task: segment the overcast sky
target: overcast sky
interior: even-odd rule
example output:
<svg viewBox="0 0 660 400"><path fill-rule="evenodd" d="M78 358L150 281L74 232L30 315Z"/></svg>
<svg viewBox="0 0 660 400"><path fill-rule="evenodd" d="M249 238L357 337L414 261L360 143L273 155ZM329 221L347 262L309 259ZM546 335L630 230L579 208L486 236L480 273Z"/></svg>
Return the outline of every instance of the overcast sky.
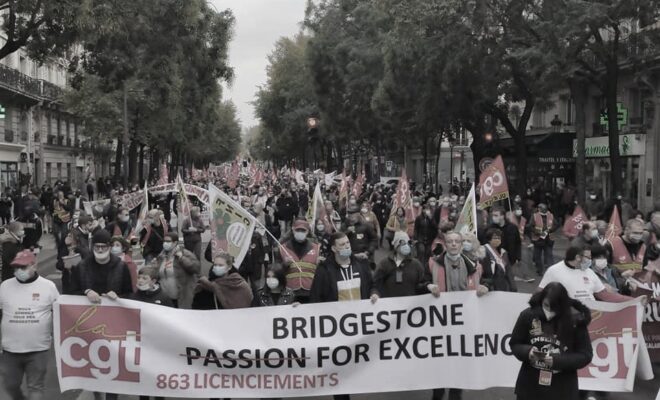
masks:
<svg viewBox="0 0 660 400"><path fill-rule="evenodd" d="M306 0L210 0L218 10L231 9L236 19L233 39L230 45L230 63L235 73L235 79L232 87L224 90L224 98L233 100L238 110L238 115L243 127L249 127L258 124L252 105L248 104L253 100L258 86L266 83L267 56L272 52L275 42L282 36L292 36L299 31L301 22L304 18Z"/></svg>

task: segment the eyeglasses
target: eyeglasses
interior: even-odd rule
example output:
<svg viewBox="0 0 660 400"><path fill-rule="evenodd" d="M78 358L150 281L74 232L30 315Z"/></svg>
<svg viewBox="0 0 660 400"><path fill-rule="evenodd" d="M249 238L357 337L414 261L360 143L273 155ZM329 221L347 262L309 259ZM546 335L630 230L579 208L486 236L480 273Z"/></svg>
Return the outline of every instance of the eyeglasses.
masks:
<svg viewBox="0 0 660 400"><path fill-rule="evenodd" d="M104 251L109 249L109 245L105 244L95 244L93 247L94 250L100 251Z"/></svg>

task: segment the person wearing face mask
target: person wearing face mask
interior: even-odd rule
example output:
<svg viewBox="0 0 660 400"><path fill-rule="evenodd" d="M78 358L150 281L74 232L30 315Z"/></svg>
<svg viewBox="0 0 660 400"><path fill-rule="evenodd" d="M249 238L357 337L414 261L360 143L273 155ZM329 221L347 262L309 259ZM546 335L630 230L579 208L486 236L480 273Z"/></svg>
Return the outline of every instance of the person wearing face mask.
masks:
<svg viewBox="0 0 660 400"><path fill-rule="evenodd" d="M190 218L186 218L183 222L182 229L184 241L184 247L196 255L198 259L201 259L201 251L202 241L201 234L207 229L201 217L201 211L199 207L191 207L190 212Z"/></svg>
<svg viewBox="0 0 660 400"><path fill-rule="evenodd" d="M485 256L481 263L483 267L481 278L481 284L487 287L491 291L500 291L517 292L517 288L512 273L508 253L502 246L502 231L496 228L489 228L484 237L486 241L485 248Z"/></svg>
<svg viewBox="0 0 660 400"><path fill-rule="evenodd" d="M5 391L11 399L44 399L45 381L49 359L49 353L52 343L53 304L59 296L58 290L53 282L40 276L37 272L37 258L30 250L23 250L6 266L12 273L14 278L2 282L0 286L0 309L2 309L2 319L0 327L1 344L3 352L1 374ZM21 387L25 376L28 395L24 397ZM27 314L29 321L25 321Z"/></svg>
<svg viewBox="0 0 660 400"><path fill-rule="evenodd" d="M320 219L316 220L314 234L318 243L319 243L320 247L321 256L323 260L333 255L332 254L330 242L331 234L327 230L327 225L326 219Z"/></svg>
<svg viewBox="0 0 660 400"><path fill-rule="evenodd" d="M377 217L374 212L372 212L371 208L369 203L365 202L361 204L360 213L360 217L364 223L371 226L377 237L378 243L380 243L381 239L381 230L379 222Z"/></svg>
<svg viewBox="0 0 660 400"><path fill-rule="evenodd" d="M462 254L463 244L463 237L461 233L454 231L449 231L444 236L445 252L437 256L432 257L429 261L429 269L426 271L427 275L427 279L430 283L428 289L432 294L457 291L476 290L478 297L488 293L488 288L480 284L481 268L479 263L474 264ZM449 388L448 398L453 400L462 398L462 389ZM444 394L448 390L444 388L435 388L433 392L432 398L440 400L444 398Z"/></svg>
<svg viewBox="0 0 660 400"><path fill-rule="evenodd" d="M115 220L106 225L105 229L113 236L121 236L128 239L132 236L133 232L133 227L130 220L130 211L124 207L120 207L117 212Z"/></svg>
<svg viewBox="0 0 660 400"><path fill-rule="evenodd" d="M346 233L350 241L354 257L368 262L373 270L376 264L373 261L373 257L378 246L377 236L372 227L364 222L360 216L359 207L353 206L347 210L347 215L345 223L342 228L342 232Z"/></svg>
<svg viewBox="0 0 660 400"><path fill-rule="evenodd" d="M157 209L153 209L148 212L147 217L144 223L144 227L140 233L140 241L143 248L143 257L147 264L161 253L163 249L163 243L165 235L168 231L168 227L162 216L162 213Z"/></svg>
<svg viewBox="0 0 660 400"><path fill-rule="evenodd" d="M309 302L309 295L319 262L320 252L320 245L317 243L313 243L309 236L309 226L306 220L302 219L297 219L293 225L293 236L288 240L282 244L282 248L280 254L282 258L282 263L286 277L286 283L288 288L294 291L297 302L304 303Z"/></svg>
<svg viewBox="0 0 660 400"><path fill-rule="evenodd" d="M4 233L0 236L0 240L2 251L2 255L0 259L2 263L1 268L1 280L3 282L13 277L13 271L9 266L17 254L21 251L25 249L22 242L25 235L24 227L21 222L13 221L7 227Z"/></svg>
<svg viewBox="0 0 660 400"><path fill-rule="evenodd" d="M194 254L179 244L178 234L171 232L165 235L163 243L163 250L149 265L158 269L159 273L159 281L164 293L169 296L175 307L185 309L190 309L194 293L193 293L201 268L200 262Z"/></svg>
<svg viewBox="0 0 660 400"><path fill-rule="evenodd" d="M412 205L413 214L413 218L417 218L422 212L422 208L421 199L416 196L412 198L412 202L413 206Z"/></svg>
<svg viewBox="0 0 660 400"><path fill-rule="evenodd" d="M556 230L558 226L555 222L554 216L548 209L546 204L542 203L538 205L538 211L534 214L529 223L532 237L532 241L534 248L534 253L533 257L537 275L542 276L546 268L553 264L553 253L554 241L551 234Z"/></svg>
<svg viewBox="0 0 660 400"><path fill-rule="evenodd" d="M90 216L82 215L79 219L79 226L73 230L72 234L73 242L73 249L74 253L80 254L82 259L93 257L92 244L91 245L93 235L101 229Z"/></svg>
<svg viewBox="0 0 660 400"><path fill-rule="evenodd" d="M381 297L394 297L409 296L430 293L434 287L428 280L428 275L420 262L412 256L412 247L408 235L404 232L397 232L393 240L393 249L390 255L379 263L374 275L374 286ZM436 288L433 294L438 297L440 292Z"/></svg>
<svg viewBox="0 0 660 400"><path fill-rule="evenodd" d="M608 261L606 248L596 243L590 247L591 249L592 262L591 268L601 281L607 290L629 296L633 290L632 281L626 280L618 269L611 267Z"/></svg>
<svg viewBox="0 0 660 400"><path fill-rule="evenodd" d="M432 211L429 205L424 205L422 214L418 216L415 220L413 237L415 241L416 255L421 265L425 265L431 254L431 249L433 241L435 238L438 228L435 224L432 217Z"/></svg>
<svg viewBox="0 0 660 400"><path fill-rule="evenodd" d="M138 275L137 266L133 260L130 254L131 249L130 244L126 239L121 236L115 236L111 238L111 254L116 256L120 258L127 266L130 272L133 290L135 292L137 285L137 281Z"/></svg>
<svg viewBox="0 0 660 400"><path fill-rule="evenodd" d="M590 247L595 244L598 244L599 234L598 230L595 223L589 222L584 222L582 225L582 229L580 234L574 238L571 242L571 246L582 247Z"/></svg>
<svg viewBox="0 0 660 400"><path fill-rule="evenodd" d="M335 210L332 202L328 200L325 202L326 218L330 224L326 226L326 230L331 234L341 229L341 224L342 222L339 213Z"/></svg>
<svg viewBox="0 0 660 400"><path fill-rule="evenodd" d="M585 201L585 212L587 213L587 217L591 219L591 220L595 220L603 216L604 206L602 200L598 198L596 192L591 192L587 197Z"/></svg>
<svg viewBox="0 0 660 400"><path fill-rule="evenodd" d="M140 270L137 276L137 281L136 290L130 297L130 299L147 303L161 305L169 307L173 307L173 304L168 296L164 294L158 283L159 274L157 269L152 267L146 266Z"/></svg>
<svg viewBox="0 0 660 400"><path fill-rule="evenodd" d="M643 241L644 235L644 224L635 219L629 219L626 223L622 236L616 236L608 240L608 246L611 251L612 257L611 262L613 266L622 270L632 269L633 270L640 270L642 266L643 261L646 250L646 246Z"/></svg>
<svg viewBox="0 0 660 400"><path fill-rule="evenodd" d="M578 370L589 364L594 356L588 329L591 318L591 311L580 302L570 298L566 288L560 283L555 282L549 284L541 291L532 296L529 302L530 307L520 313L512 332L510 344L513 355L522 363L514 390L518 400L553 400L557 399L576 400L580 399L580 393L578 389Z"/></svg>
<svg viewBox="0 0 660 400"><path fill-rule="evenodd" d="M266 274L266 278L264 286L258 290L256 297L256 305L261 307L265 306L284 305L289 305L295 303L295 293L290 289L286 287L286 278L281 268L269 268Z"/></svg>
<svg viewBox="0 0 660 400"><path fill-rule="evenodd" d="M133 291L131 276L127 266L119 257L111 254L110 235L107 231L100 229L93 235L92 242L93 256L83 260L71 270L71 294L78 295L85 295L91 303L100 303L102 296L114 300L120 297L128 297Z"/></svg>
<svg viewBox="0 0 660 400"><path fill-rule="evenodd" d="M212 265L208 277L204 276L199 278L197 286L195 289L196 294L193 304L193 309L229 309L246 308L250 307L253 299L253 294L248 283L243 278L235 267L233 257L227 253L221 252L214 256Z"/></svg>
<svg viewBox="0 0 660 400"><path fill-rule="evenodd" d="M407 232L408 228L408 225L406 217L406 213L403 207L399 207L393 210L386 225L386 237L391 248L391 241L395 233L399 231Z"/></svg>
<svg viewBox="0 0 660 400"><path fill-rule="evenodd" d="M481 245L476 236L472 233L465 233L461 235L463 236L462 253L466 259L466 263L470 264L469 268L477 269L477 263L481 264L480 260L484 259L485 255L485 248ZM437 255L441 254L443 250L436 254Z"/></svg>
<svg viewBox="0 0 660 400"><path fill-rule="evenodd" d="M632 299L617 293L609 292L606 288L603 283L590 267L592 266L591 249L570 246L566 251L564 260L552 266L547 270L539 284L539 288L542 289L552 282L559 282L565 287L570 297L577 300L583 300L583 299L604 301L609 302L624 302Z"/></svg>
<svg viewBox="0 0 660 400"><path fill-rule="evenodd" d="M331 236L331 245L333 256L325 260L317 269L310 293L310 302L314 303L368 299L375 303L379 295L373 283L372 276L368 263L365 259L355 257L349 238L344 232L337 232Z"/></svg>
<svg viewBox="0 0 660 400"><path fill-rule="evenodd" d="M496 229L501 231L501 248L506 251L508 260L511 267L515 269L515 265L521 260L522 244L518 228L516 225L507 220L504 209L496 206L491 209L491 219L492 223L489 228L483 231L484 235L489 229ZM488 241L484 236L480 242L485 245Z"/></svg>
<svg viewBox="0 0 660 400"><path fill-rule="evenodd" d="M646 229L649 233L649 237L648 244L654 244L660 240L660 211L653 211L648 217L649 221L646 226Z"/></svg>

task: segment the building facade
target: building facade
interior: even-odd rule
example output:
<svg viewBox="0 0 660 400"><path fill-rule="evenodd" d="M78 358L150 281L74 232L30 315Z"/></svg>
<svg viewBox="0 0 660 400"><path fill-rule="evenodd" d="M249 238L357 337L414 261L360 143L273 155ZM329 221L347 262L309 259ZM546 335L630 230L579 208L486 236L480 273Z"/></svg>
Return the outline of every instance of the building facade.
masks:
<svg viewBox="0 0 660 400"><path fill-rule="evenodd" d="M2 192L28 182L34 186L53 183L58 180L69 181L72 187L81 187L88 174L103 167L94 163L94 158L90 150L91 144L80 134L81 126L75 117L64 109L62 101L68 82L65 60L61 60L41 65L29 58L24 51L20 50L0 60L0 188ZM0 37L0 45L4 44L4 39Z"/></svg>

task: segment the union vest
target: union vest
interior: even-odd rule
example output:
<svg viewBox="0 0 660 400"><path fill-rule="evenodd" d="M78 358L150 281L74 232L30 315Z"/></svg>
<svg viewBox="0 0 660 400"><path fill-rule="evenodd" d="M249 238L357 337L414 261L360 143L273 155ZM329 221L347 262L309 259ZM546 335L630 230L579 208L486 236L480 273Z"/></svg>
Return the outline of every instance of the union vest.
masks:
<svg viewBox="0 0 660 400"><path fill-rule="evenodd" d="M641 269L644 256L646 249L646 245L642 243L638 252L636 255L631 255L625 245L621 237L618 236L608 240L612 249L612 265L613 265L620 269Z"/></svg>
<svg viewBox="0 0 660 400"><path fill-rule="evenodd" d="M532 240L535 241L540 239L540 236L543 231L543 222L542 215L538 212L533 215L532 226ZM551 230L554 224L554 217L552 213L548 211L546 217L546 228L548 231L548 238L551 238L549 231Z"/></svg>
<svg viewBox="0 0 660 400"><path fill-rule="evenodd" d="M294 291L302 289L309 291L311 288L317 266L319 262L320 252L320 244L316 243L313 243L311 249L300 259L295 252L286 245L285 246L287 251L282 253L282 257L285 263L290 263L286 277L287 282L286 287Z"/></svg>

